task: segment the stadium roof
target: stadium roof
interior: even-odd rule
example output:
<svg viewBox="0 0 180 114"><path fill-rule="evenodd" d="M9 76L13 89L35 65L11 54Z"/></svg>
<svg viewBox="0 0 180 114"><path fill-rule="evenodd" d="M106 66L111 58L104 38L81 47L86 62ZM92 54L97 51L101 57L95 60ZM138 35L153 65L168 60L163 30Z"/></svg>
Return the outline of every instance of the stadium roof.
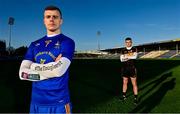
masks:
<svg viewBox="0 0 180 114"><path fill-rule="evenodd" d="M156 42L148 43L137 45L134 46L138 48L138 50L143 50L143 48L147 48L156 49L160 47L163 48L169 48L167 47L171 48L172 46L174 49L177 43L179 45L178 49L180 46L180 38L176 38L178 39L172 40L160 41ZM119 48L114 48L101 50L101 51L112 52L118 52L123 48L125 47L121 47Z"/></svg>
<svg viewBox="0 0 180 114"><path fill-rule="evenodd" d="M142 46L147 45L152 45L156 44L169 43L176 42L180 41L180 38L176 38L178 39L170 40L160 41L156 42L148 43L138 45L136 46L141 46L144 45Z"/></svg>

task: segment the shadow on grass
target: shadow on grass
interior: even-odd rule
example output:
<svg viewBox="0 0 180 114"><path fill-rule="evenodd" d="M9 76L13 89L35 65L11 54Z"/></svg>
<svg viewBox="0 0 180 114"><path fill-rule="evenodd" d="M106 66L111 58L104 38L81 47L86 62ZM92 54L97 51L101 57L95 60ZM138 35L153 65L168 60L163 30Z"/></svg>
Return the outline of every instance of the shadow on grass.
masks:
<svg viewBox="0 0 180 114"><path fill-rule="evenodd" d="M151 94L153 95L150 96L139 104L136 108L131 111L132 112L142 112L147 113L151 112L151 110L159 104L168 91L173 89L175 86L175 80L177 79L173 78L169 81L167 81L163 83L162 84L158 90Z"/></svg>
<svg viewBox="0 0 180 114"><path fill-rule="evenodd" d="M152 89L154 89L169 77L173 76L172 75L172 72L170 71L171 72L167 72L163 74L158 78L149 82L143 86L139 87L138 89L139 93L145 89L146 89L150 86L153 85L148 91L143 94L139 96L139 100L140 100L145 96L152 91L154 90ZM128 94L127 97L128 97L133 94L131 93L132 94Z"/></svg>
<svg viewBox="0 0 180 114"><path fill-rule="evenodd" d="M152 88L147 91L147 92L140 96L140 100L142 98L152 91L153 91L153 89L157 87L159 85L169 77L173 76L172 75L172 72L169 72L163 75L159 78L155 80L151 81L151 82L140 88L139 87L139 92L140 92L145 89L149 86L153 84L154 84Z"/></svg>

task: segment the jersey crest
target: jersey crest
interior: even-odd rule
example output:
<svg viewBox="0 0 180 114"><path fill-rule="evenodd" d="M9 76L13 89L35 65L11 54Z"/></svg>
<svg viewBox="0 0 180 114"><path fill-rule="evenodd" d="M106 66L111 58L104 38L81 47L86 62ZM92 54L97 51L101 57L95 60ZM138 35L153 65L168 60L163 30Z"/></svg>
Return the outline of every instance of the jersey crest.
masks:
<svg viewBox="0 0 180 114"><path fill-rule="evenodd" d="M46 43L45 47L46 47L53 41L51 40L46 40L45 43Z"/></svg>
<svg viewBox="0 0 180 114"><path fill-rule="evenodd" d="M55 43L55 48L59 48L60 46L60 44L58 40L56 44Z"/></svg>

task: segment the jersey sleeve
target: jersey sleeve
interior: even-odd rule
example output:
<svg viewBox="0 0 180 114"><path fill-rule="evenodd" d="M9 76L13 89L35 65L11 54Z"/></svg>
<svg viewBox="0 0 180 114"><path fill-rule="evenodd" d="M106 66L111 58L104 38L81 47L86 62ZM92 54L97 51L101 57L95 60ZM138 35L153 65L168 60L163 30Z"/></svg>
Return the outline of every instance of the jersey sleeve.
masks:
<svg viewBox="0 0 180 114"><path fill-rule="evenodd" d="M34 57L33 53L34 54L33 52L34 48L33 43L31 43L25 55L24 59L21 64L19 71L19 76L21 80L36 81L38 81L43 80L48 78L45 77L40 75L36 72L31 69L30 68L31 65L34 61Z"/></svg>
<svg viewBox="0 0 180 114"><path fill-rule="evenodd" d="M34 55L33 50L33 46L34 48L33 43L31 43L25 55L24 60L29 60L33 62L34 62L34 56L33 53Z"/></svg>
<svg viewBox="0 0 180 114"><path fill-rule="evenodd" d="M75 48L75 44L73 40L67 40L63 42L62 41L61 48L61 52L60 52L62 55L62 57L68 58L71 62L74 55Z"/></svg>
<svg viewBox="0 0 180 114"><path fill-rule="evenodd" d="M61 43L61 50L59 56L60 54L62 55L60 59L58 61L52 62L46 64L42 64L34 63L31 65L31 69L35 71L39 74L48 78L58 77L63 76L63 75L67 70L69 67L73 57L75 48L75 44L73 40L66 40Z"/></svg>

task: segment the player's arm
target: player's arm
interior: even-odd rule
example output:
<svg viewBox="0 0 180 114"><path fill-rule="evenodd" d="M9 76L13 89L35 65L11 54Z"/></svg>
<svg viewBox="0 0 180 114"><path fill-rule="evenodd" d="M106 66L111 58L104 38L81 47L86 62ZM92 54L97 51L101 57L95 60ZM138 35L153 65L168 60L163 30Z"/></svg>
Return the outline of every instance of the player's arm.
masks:
<svg viewBox="0 0 180 114"><path fill-rule="evenodd" d="M134 52L132 56L128 56L128 59L137 59L138 54L136 53L138 52Z"/></svg>
<svg viewBox="0 0 180 114"><path fill-rule="evenodd" d="M124 62L128 60L128 59L125 53L124 54L124 50L121 50L121 53L120 58L121 62Z"/></svg>
<svg viewBox="0 0 180 114"><path fill-rule="evenodd" d="M133 55L128 57L128 59L137 59L138 56L137 49L136 50L133 54Z"/></svg>
<svg viewBox="0 0 180 114"><path fill-rule="evenodd" d="M64 57L61 57L60 59L54 62L52 62L45 64L32 63L30 68L35 71L41 76L47 77L48 78L59 77L63 75L67 70L69 67L71 62L68 58Z"/></svg>
<svg viewBox="0 0 180 114"><path fill-rule="evenodd" d="M61 50L62 50L60 54L56 59L55 62L51 62L46 64L40 64L34 63L31 65L31 69L34 70L39 73L39 74L44 76L48 78L59 77L63 76L63 75L67 70L69 67L71 63L72 58L74 54L74 52L75 46L74 41L66 41L61 44Z"/></svg>
<svg viewBox="0 0 180 114"><path fill-rule="evenodd" d="M25 58L22 62L20 66L19 73L19 78L22 80L34 81L38 81L42 80L47 79L46 77L42 76L41 76L36 72L30 69L30 67L34 60L33 50L34 48L34 43L32 42L29 47L24 58Z"/></svg>
<svg viewBox="0 0 180 114"><path fill-rule="evenodd" d="M36 72L30 69L30 67L33 62L29 60L23 60L20 67L19 72L19 76L21 80L37 81L43 80L48 78L45 78L47 77L41 76Z"/></svg>
<svg viewBox="0 0 180 114"><path fill-rule="evenodd" d="M124 62L128 60L128 58L124 55L126 54L121 54L120 57L121 62Z"/></svg>

